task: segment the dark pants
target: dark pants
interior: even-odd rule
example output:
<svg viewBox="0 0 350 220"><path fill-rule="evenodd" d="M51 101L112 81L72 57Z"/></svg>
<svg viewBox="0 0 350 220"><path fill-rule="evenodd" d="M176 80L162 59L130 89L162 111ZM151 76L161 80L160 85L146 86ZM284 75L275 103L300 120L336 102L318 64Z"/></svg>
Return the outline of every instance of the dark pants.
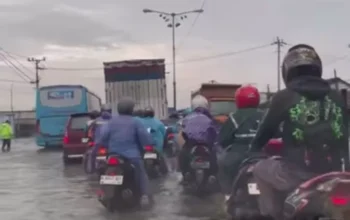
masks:
<svg viewBox="0 0 350 220"><path fill-rule="evenodd" d="M141 195L148 195L150 194L149 189L149 181L147 173L145 168L143 159L139 158L129 158L130 163L134 165L135 171L135 178L139 185L141 193Z"/></svg>
<svg viewBox="0 0 350 220"><path fill-rule="evenodd" d="M7 151L8 153L11 149L11 139L3 139L2 146L2 151L5 152Z"/></svg>
<svg viewBox="0 0 350 220"><path fill-rule="evenodd" d="M191 151L192 149L196 144L186 141L179 153L178 158L178 160L179 166L183 176L190 170L191 155ZM210 149L210 160L211 164L210 171L213 175L216 175L217 173L218 168L217 167L217 156L215 151L212 146Z"/></svg>
<svg viewBox="0 0 350 220"><path fill-rule="evenodd" d="M168 173L168 166L166 162L165 156L161 153L158 155L160 156L159 160L160 166L160 171L164 174Z"/></svg>
<svg viewBox="0 0 350 220"><path fill-rule="evenodd" d="M261 214L265 216L269 216L275 219L282 219L282 212L283 208L284 200L287 194L291 192L299 186L303 182L313 177L314 175L310 173L304 172L301 168L297 166L282 160L278 160L270 158L261 161L257 163L253 171L253 175L258 185L260 191L259 202L259 206Z"/></svg>
<svg viewBox="0 0 350 220"><path fill-rule="evenodd" d="M218 160L218 178L220 185L221 188L224 194L227 195L231 194L231 192L233 181L237 174L239 170L239 167L241 163L245 158L245 154L240 152L228 151L220 155L219 159Z"/></svg>

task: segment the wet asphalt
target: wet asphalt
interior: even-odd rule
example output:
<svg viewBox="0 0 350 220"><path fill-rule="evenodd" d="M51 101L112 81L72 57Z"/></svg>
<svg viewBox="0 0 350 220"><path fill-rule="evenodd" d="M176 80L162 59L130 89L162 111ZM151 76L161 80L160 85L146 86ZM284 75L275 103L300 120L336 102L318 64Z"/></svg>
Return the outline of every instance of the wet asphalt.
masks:
<svg viewBox="0 0 350 220"><path fill-rule="evenodd" d="M18 139L13 141L12 151L8 153L0 153L0 219L13 220L106 220L118 219L133 220L149 219L150 220L189 220L195 219L206 220L218 220L225 219L222 209L222 203L223 199L221 195L217 194L203 198L202 199L183 193L181 187L178 183L179 178L179 174L175 173L171 173L167 178L151 181L151 186L155 201L155 205L151 210L145 211L138 211L118 213L108 213L101 204L97 201L96 192L98 187L97 180L95 180L85 174L79 161L69 166L64 166L62 162L60 150L39 150L35 144L34 139Z"/></svg>

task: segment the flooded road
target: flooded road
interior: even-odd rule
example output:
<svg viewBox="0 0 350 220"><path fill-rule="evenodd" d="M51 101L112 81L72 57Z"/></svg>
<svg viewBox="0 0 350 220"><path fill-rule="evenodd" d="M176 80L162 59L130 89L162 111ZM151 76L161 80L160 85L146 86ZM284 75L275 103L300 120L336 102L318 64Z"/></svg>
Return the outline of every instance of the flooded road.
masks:
<svg viewBox="0 0 350 220"><path fill-rule="evenodd" d="M178 174L173 173L167 179L163 180L152 181L151 183L156 205L149 211L139 211L124 213L108 213L96 199L97 182L88 179L79 163L64 167L62 160L60 151L38 151L33 139L20 139L13 141L12 152L0 154L0 219L19 220L91 220L102 220L119 219L132 220L147 219L151 220L162 219L172 220L213 219L223 219L221 210L222 198L219 194L201 200L192 196L184 195L181 188L178 184Z"/></svg>

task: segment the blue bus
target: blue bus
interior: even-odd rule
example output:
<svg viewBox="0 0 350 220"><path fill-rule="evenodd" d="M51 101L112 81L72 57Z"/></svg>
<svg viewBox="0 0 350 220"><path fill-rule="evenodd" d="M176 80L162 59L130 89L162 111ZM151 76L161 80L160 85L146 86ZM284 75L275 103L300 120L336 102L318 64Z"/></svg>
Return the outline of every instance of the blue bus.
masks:
<svg viewBox="0 0 350 220"><path fill-rule="evenodd" d="M55 85L51 86L47 86L39 88L36 95L36 124L37 128L36 145L43 147L60 146L62 145L65 128L67 121L71 114L78 113L84 113L94 111L100 111L101 105L101 98L87 89L87 88L81 85Z"/></svg>

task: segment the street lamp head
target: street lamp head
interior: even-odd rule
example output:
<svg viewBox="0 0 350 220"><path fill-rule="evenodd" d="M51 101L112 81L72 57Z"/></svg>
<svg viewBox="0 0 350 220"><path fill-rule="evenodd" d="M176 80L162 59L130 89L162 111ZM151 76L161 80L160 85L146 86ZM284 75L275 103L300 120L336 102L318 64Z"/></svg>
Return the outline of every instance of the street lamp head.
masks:
<svg viewBox="0 0 350 220"><path fill-rule="evenodd" d="M143 13L149 13L154 12L150 9L143 9Z"/></svg>

